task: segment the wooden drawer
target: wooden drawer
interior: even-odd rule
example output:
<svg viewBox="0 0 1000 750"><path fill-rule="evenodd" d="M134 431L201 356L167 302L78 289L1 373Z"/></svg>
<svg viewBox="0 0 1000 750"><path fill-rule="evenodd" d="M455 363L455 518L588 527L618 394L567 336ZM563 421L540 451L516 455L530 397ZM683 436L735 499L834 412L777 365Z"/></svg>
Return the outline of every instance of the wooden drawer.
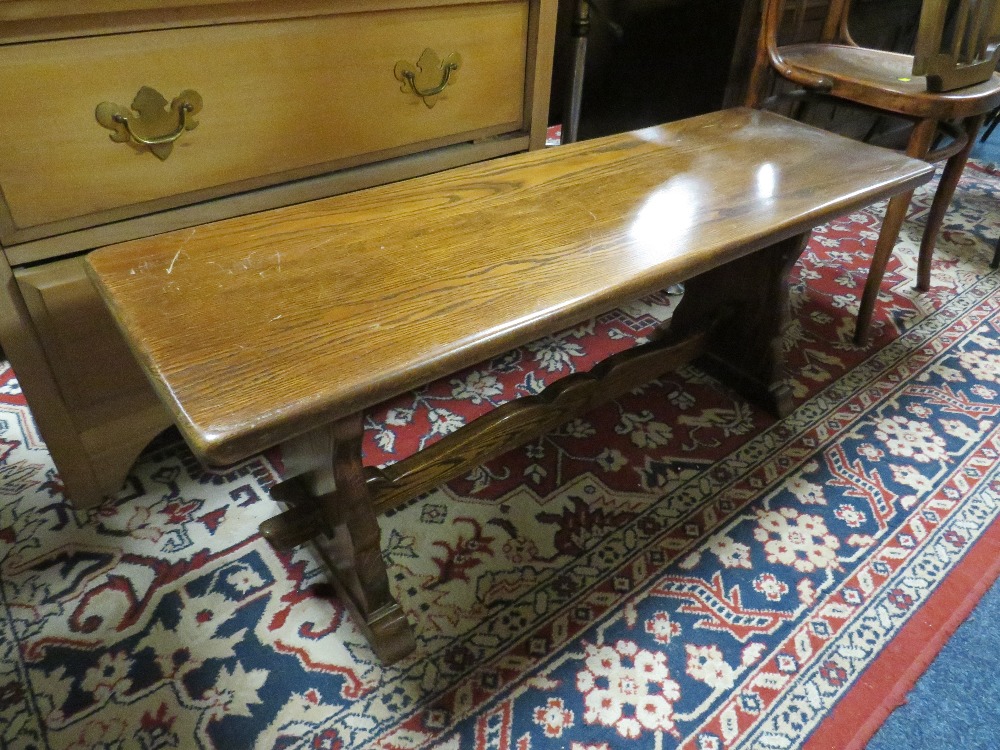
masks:
<svg viewBox="0 0 1000 750"><path fill-rule="evenodd" d="M0 88L5 96L5 136L0 142L0 243L10 245L425 149L517 130L524 126L529 7L525 0L353 13L158 30L0 46ZM114 142L95 118L95 107L103 101L129 106L142 86L156 89L168 101L189 88L199 93L204 106L194 117L198 126L181 134L165 159L159 159L144 145ZM393 71L399 60L415 64L426 48L443 57L455 52L462 64L432 106L398 81Z"/></svg>

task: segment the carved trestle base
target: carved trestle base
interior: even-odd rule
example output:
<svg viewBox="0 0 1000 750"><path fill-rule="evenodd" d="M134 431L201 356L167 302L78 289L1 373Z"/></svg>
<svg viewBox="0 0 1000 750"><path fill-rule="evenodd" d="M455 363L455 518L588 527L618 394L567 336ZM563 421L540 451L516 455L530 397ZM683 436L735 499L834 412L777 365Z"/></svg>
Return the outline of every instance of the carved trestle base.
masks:
<svg viewBox="0 0 1000 750"><path fill-rule="evenodd" d="M811 233L807 232L789 238L690 279L685 284L685 296L669 322L668 337L683 337L710 328L705 355L699 359L699 367L715 375L736 392L780 418L793 410L791 391L785 380L781 335L788 320L788 279L790 271L805 248Z"/></svg>
<svg viewBox="0 0 1000 750"><path fill-rule="evenodd" d="M383 663L391 664L415 650L415 642L412 630L401 607L390 593L386 567L381 554L380 530L363 471L361 449L363 422L360 413L282 444L282 454L291 478L271 488L272 498L290 504L289 510L260 524L260 532L275 548L286 549L312 540L330 570L335 590Z"/></svg>
<svg viewBox="0 0 1000 750"><path fill-rule="evenodd" d="M261 534L276 548L287 549L313 540L334 576L334 585L381 660L388 665L415 649L414 637L401 607L390 594L386 567L380 551L377 516L608 401L700 357L700 363L721 376L730 387L781 417L791 410L790 394L783 382L780 334L787 317L787 274L807 242L809 233L793 237L685 281L685 294L671 320L646 343L608 358L590 371L562 378L538 395L509 402L419 452L383 469L363 468L361 453L362 417L360 413L282 445L282 455L290 478L272 488L272 497L289 505L286 511L260 525Z"/></svg>

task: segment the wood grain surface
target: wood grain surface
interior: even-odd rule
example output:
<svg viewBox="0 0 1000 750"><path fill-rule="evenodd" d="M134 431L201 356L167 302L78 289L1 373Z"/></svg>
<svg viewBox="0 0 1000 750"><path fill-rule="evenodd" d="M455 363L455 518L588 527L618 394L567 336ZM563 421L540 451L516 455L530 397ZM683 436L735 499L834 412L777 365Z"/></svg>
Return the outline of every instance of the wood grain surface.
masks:
<svg viewBox="0 0 1000 750"><path fill-rule="evenodd" d="M208 462L228 463L579 321L792 236L873 201L928 181L933 170L925 163L823 132L765 112L740 109L714 113L662 126L469 166L430 176L104 248L88 256L91 273L117 321L193 448Z"/></svg>

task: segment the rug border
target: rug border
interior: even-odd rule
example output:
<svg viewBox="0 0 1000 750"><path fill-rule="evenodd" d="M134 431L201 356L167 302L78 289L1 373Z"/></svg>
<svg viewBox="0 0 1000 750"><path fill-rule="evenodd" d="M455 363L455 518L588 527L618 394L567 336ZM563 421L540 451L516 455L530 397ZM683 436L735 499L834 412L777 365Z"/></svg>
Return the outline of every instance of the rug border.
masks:
<svg viewBox="0 0 1000 750"><path fill-rule="evenodd" d="M803 750L863 750L895 709L907 703L906 697L957 629L969 616L986 592L1000 577L1000 518L997 518L978 540L880 654L863 672L850 690L816 728L803 746Z"/></svg>

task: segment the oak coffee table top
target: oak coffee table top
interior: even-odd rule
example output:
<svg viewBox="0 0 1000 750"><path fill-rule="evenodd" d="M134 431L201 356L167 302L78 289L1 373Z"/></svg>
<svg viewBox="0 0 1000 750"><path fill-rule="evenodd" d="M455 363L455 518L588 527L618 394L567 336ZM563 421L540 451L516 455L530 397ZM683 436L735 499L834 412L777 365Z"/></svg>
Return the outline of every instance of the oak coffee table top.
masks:
<svg viewBox="0 0 1000 750"><path fill-rule="evenodd" d="M804 231L888 195L929 180L930 165L760 111L734 109L623 134L508 157L392 184L109 246L88 255L89 270L128 341L193 449L211 463L229 463L453 372Z"/></svg>

